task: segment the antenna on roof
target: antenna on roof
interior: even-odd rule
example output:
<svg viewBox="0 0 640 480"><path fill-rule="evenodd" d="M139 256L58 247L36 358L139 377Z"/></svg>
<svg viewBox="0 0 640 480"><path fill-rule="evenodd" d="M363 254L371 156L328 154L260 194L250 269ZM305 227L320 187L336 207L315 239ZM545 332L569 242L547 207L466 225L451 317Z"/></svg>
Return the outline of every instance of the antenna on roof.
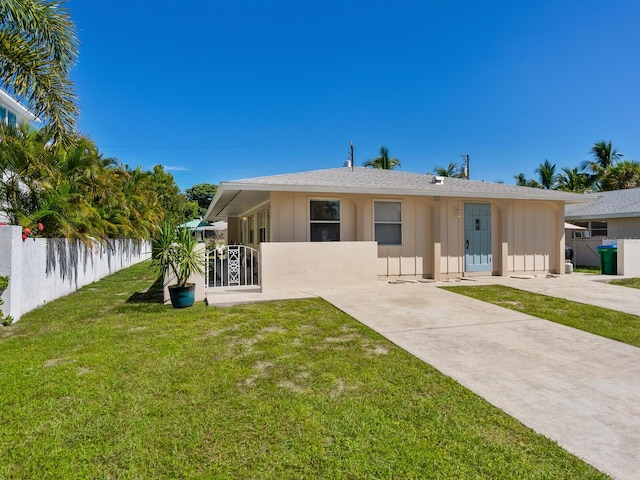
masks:
<svg viewBox="0 0 640 480"><path fill-rule="evenodd" d="M354 170L354 149L352 141L350 141L350 148L349 155L347 159L344 164L345 167L351 167L352 171Z"/></svg>
<svg viewBox="0 0 640 480"><path fill-rule="evenodd" d="M350 162L352 171L354 171L354 149L352 141L350 141Z"/></svg>
<svg viewBox="0 0 640 480"><path fill-rule="evenodd" d="M464 154L459 156L464 160L464 163L462 167L462 177L467 179L468 181L470 178L470 155L468 154Z"/></svg>

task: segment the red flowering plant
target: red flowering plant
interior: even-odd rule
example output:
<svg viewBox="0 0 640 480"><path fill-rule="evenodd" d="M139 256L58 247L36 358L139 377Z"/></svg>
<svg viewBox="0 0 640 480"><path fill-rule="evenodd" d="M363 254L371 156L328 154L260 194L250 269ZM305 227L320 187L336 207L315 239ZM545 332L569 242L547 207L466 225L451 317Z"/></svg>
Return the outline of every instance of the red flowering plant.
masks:
<svg viewBox="0 0 640 480"><path fill-rule="evenodd" d="M32 237L40 236L38 235L44 230L44 226L42 223L38 222L36 226L33 229L27 226L23 227L22 240L24 241L31 236Z"/></svg>

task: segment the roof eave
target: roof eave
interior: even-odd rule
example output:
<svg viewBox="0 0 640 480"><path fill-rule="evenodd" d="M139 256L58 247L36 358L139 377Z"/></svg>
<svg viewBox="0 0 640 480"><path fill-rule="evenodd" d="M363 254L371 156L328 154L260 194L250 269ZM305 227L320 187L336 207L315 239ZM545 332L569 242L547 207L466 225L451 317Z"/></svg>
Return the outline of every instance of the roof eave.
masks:
<svg viewBox="0 0 640 480"><path fill-rule="evenodd" d="M517 199L551 201L562 201L566 203L592 203L600 197L566 192L565 194L555 191L554 195L550 196L530 195L523 192L516 194L508 192L473 192L444 188L440 191L440 185L428 190L419 189L361 188L355 187L320 185L285 185L232 182L222 182L218 192L223 188L240 191L244 190L263 191L304 192L329 194L342 193L388 195L405 196L434 196L468 198Z"/></svg>
<svg viewBox="0 0 640 480"><path fill-rule="evenodd" d="M216 193L212 199L208 208L203 216L203 220L208 221L210 215L214 207L222 196L225 189L223 188L223 184L220 184L220 185L217 189ZM214 218L219 218L217 217L211 217Z"/></svg>
<svg viewBox="0 0 640 480"><path fill-rule="evenodd" d="M39 118L17 101L10 95L6 92L0 88L0 100L5 104L12 110L20 116L28 121L32 122L36 121L40 121Z"/></svg>
<svg viewBox="0 0 640 480"><path fill-rule="evenodd" d="M629 218L633 218L640 217L640 212L627 212L625 213L608 213L585 215L565 215L565 219L570 220L577 220L575 221L584 220L599 220L608 219Z"/></svg>

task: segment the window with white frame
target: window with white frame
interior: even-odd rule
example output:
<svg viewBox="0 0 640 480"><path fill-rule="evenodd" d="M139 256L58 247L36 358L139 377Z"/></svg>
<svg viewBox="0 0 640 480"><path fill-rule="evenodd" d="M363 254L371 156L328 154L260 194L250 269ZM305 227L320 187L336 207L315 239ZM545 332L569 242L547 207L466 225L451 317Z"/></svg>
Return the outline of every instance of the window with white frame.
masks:
<svg viewBox="0 0 640 480"><path fill-rule="evenodd" d="M400 201L374 201L374 237L378 244L382 246L397 246L402 245L402 205Z"/></svg>
<svg viewBox="0 0 640 480"><path fill-rule="evenodd" d="M310 200L310 239L313 242L330 241L340 241L340 200Z"/></svg>
<svg viewBox="0 0 640 480"><path fill-rule="evenodd" d="M258 221L259 241L260 243L269 241L269 209L262 211L258 213Z"/></svg>
<svg viewBox="0 0 640 480"><path fill-rule="evenodd" d="M242 229L241 242L243 245L247 245L248 241L248 218L243 216L242 221Z"/></svg>
<svg viewBox="0 0 640 480"><path fill-rule="evenodd" d="M248 219L248 244L254 245L255 235L255 219L254 215L250 215Z"/></svg>

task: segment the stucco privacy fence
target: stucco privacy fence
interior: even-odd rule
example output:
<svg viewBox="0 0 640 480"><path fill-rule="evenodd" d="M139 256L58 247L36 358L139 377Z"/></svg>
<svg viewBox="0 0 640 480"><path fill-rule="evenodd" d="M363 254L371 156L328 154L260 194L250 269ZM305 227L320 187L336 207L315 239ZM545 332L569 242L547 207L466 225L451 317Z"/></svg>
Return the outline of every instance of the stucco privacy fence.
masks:
<svg viewBox="0 0 640 480"><path fill-rule="evenodd" d="M640 276L640 239L636 238L632 239L593 237L589 238L568 239L566 244L575 249L575 257L574 264L582 266L589 266L600 267L600 259L598 251L598 246L614 244L617 245L617 271L618 275L631 276Z"/></svg>
<svg viewBox="0 0 640 480"><path fill-rule="evenodd" d="M9 284L2 296L4 303L1 308L5 316L11 315L14 321L19 320L22 315L48 302L71 293L84 286L151 257L151 247L149 242L130 239L117 239L86 245L79 241L70 241L60 238L32 238L22 239L22 228L18 226L0 226L0 275L9 277Z"/></svg>

